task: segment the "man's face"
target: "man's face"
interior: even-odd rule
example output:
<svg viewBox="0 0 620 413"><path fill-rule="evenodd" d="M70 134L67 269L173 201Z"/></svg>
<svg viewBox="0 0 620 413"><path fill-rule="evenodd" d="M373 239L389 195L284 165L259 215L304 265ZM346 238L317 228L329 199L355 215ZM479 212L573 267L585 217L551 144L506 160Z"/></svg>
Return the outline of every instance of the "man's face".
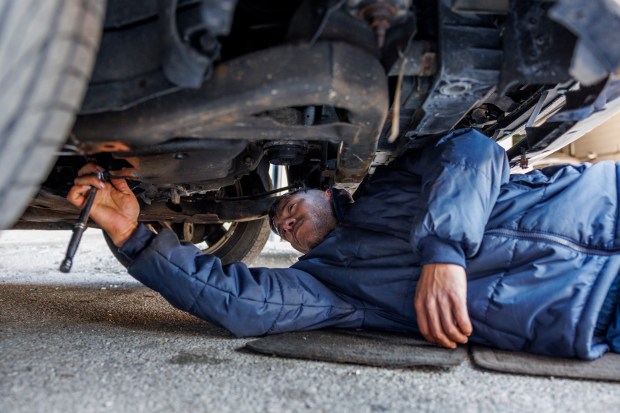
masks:
<svg viewBox="0 0 620 413"><path fill-rule="evenodd" d="M331 191L324 192L317 190L309 190L304 192L299 192L281 199L277 207L274 221L280 235L283 239L291 243L292 247L305 254L322 242L325 238L335 227L337 223L331 202Z"/></svg>

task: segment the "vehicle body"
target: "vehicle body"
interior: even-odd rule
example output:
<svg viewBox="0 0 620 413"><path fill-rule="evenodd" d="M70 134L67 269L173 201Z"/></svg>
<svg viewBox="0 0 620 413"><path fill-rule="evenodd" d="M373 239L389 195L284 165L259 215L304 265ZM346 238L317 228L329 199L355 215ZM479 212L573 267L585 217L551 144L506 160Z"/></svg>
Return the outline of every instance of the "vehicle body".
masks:
<svg viewBox="0 0 620 413"><path fill-rule="evenodd" d="M407 147L421 145L456 128L474 127L494 140L513 143L506 153L516 168L561 148L620 111L620 41L620 5L615 0L576 1L390 0L109 0L96 60L71 130L57 138L61 157L50 147L51 168L44 168L42 187L13 227L18 228L70 228L79 213L63 199L78 169L89 159L128 179L141 202L141 222L173 228L182 240L207 244L205 248L229 261L250 259L260 251L269 233L264 217L275 194L269 171L272 165L284 165L290 186L324 187L330 185L353 189L378 165L389 162Z"/></svg>

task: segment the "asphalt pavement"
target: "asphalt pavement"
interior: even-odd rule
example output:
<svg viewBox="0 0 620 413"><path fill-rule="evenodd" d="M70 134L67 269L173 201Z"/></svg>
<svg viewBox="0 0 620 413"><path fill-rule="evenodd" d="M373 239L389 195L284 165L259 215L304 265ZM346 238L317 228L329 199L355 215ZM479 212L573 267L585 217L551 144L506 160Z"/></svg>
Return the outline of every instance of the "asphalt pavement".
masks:
<svg viewBox="0 0 620 413"><path fill-rule="evenodd" d="M620 412L620 383L512 375L486 371L473 366L470 361L448 370L427 368L391 369L277 358L254 354L242 348L251 339L236 339L222 329L174 309L156 294L134 281L114 259L98 231L87 230L77 255L72 272L64 275L58 271L71 232L63 231L7 231L0 234L0 412L291 412L588 412ZM297 259L295 253L280 242L271 240L256 266L288 266Z"/></svg>

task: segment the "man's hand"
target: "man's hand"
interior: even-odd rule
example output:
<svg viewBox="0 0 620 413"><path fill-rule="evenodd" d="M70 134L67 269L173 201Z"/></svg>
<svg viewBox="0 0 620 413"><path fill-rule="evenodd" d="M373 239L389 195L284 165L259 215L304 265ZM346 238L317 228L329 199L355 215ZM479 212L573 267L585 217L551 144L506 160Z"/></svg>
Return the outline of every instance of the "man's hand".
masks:
<svg viewBox="0 0 620 413"><path fill-rule="evenodd" d="M89 190L93 187L99 188L91 209L90 216L110 237L117 247L122 246L130 237L138 226L139 205L135 196L124 179L111 179L111 183L100 181L95 174L99 172L104 172L102 168L90 162L80 169L72 187L67 196L68 201L79 208L83 207L87 199Z"/></svg>
<svg viewBox="0 0 620 413"><path fill-rule="evenodd" d="M466 304L466 292L467 286L465 270L460 266L452 264L428 264L423 267L417 287L415 297L415 306L419 328L422 334L428 341L450 348L455 348L458 343L465 344L468 340L468 336L473 332Z"/></svg>

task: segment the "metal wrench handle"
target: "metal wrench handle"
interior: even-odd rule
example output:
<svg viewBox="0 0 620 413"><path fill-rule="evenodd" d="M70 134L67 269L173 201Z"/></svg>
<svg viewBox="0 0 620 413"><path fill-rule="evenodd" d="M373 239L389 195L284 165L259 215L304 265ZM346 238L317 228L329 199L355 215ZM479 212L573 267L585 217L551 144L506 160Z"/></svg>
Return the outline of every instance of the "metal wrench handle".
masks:
<svg viewBox="0 0 620 413"><path fill-rule="evenodd" d="M70 272L73 262L73 258L76 252L87 224L91 208L97 192L97 188L92 187L90 191L85 205L80 214L78 221L74 226L72 236L68 245L65 257L60 266L60 271L64 273ZM98 174L101 180L102 175Z"/></svg>

